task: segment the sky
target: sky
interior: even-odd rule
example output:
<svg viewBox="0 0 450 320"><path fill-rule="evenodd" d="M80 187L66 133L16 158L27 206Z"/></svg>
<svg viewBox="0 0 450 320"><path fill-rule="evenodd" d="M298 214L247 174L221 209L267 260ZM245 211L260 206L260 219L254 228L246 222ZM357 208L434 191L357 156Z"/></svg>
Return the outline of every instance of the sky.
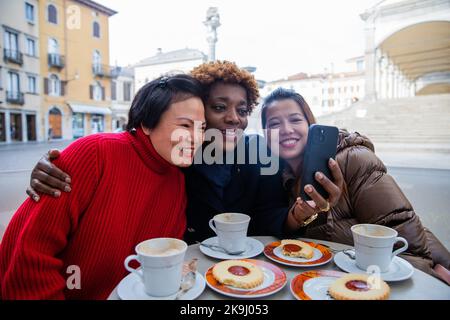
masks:
<svg viewBox="0 0 450 320"><path fill-rule="evenodd" d="M207 33L204 23L208 7L218 7L221 25L218 29L218 41L216 47L216 59L235 61L240 67L251 66L256 67L255 75L258 79L269 81L280 79L300 72L313 73L323 72L325 68L337 71L346 71L345 60L364 54L364 22L359 15L381 1L378 0L228 0L94 0L99 3L119 12L110 18L110 63L124 66L129 65L156 54L158 48L162 48L163 52L186 48L198 49L208 54Z"/></svg>

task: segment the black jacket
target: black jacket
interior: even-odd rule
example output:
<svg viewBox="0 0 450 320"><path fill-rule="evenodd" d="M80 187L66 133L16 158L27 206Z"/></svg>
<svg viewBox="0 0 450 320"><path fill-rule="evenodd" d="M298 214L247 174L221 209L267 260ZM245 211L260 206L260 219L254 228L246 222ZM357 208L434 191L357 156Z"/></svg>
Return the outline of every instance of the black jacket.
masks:
<svg viewBox="0 0 450 320"><path fill-rule="evenodd" d="M215 235L208 225L209 220L219 213L232 212L244 213L251 216L248 235L270 235L278 237L282 236L284 224L287 214L287 195L282 185L280 170L275 175L261 175L261 168L268 168L270 164L262 164L265 160L259 156L260 147L266 152L267 148L264 143L264 139L257 135L245 136L245 164L237 164L235 159L234 164L195 164L185 170L186 189L188 197L187 212L187 230L184 239L189 243L204 240ZM256 164L250 163L250 159L254 159ZM253 148L257 144L259 148Z"/></svg>

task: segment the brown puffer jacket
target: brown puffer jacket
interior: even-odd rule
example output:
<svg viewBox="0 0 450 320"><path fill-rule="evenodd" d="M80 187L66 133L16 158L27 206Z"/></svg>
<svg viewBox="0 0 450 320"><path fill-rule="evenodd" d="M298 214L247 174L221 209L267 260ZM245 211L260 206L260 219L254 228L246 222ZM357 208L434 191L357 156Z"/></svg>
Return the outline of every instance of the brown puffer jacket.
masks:
<svg viewBox="0 0 450 320"><path fill-rule="evenodd" d="M349 133L341 129L339 137L339 141L336 158L344 175L345 185L342 195L337 205L333 207L329 214L322 214L312 223L305 228L304 237L327 240L335 242L353 245L353 239L350 227L355 224L366 223L385 225L398 231L399 235L405 238L409 244L408 250L402 256L417 268L427 273L439 278L433 270L434 265L438 263L450 270L450 253L435 236L432 232L423 227L418 216L414 211L411 205L395 181L387 172L385 165L374 153L374 146L368 138L357 133Z"/></svg>

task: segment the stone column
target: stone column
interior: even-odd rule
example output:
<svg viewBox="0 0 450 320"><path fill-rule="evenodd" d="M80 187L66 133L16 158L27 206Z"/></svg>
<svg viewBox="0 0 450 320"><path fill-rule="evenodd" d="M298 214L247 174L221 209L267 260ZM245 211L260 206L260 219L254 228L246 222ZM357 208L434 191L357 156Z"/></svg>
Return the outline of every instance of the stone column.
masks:
<svg viewBox="0 0 450 320"><path fill-rule="evenodd" d="M376 58L376 63L375 68L376 66L375 73L375 87L376 95L377 99L381 97L381 76L382 76L381 72L382 64L382 59L381 52L378 48L376 51L376 55L375 60Z"/></svg>
<svg viewBox="0 0 450 320"><path fill-rule="evenodd" d="M388 64L387 57L383 55L381 58L381 62L380 66L381 70L380 85L380 91L379 93L381 98L385 99L387 97L388 71Z"/></svg>
<svg viewBox="0 0 450 320"><path fill-rule="evenodd" d="M5 110L5 127L6 139L6 143L11 143L11 133L10 112L9 110Z"/></svg>
<svg viewBox="0 0 450 320"><path fill-rule="evenodd" d="M22 140L23 142L27 142L28 140L28 131L26 118L26 114L23 112L21 113L22 129Z"/></svg>
<svg viewBox="0 0 450 320"><path fill-rule="evenodd" d="M373 18L372 16L366 18L365 35L365 71L366 75L365 92L365 99L371 101L376 100L377 96L376 87L376 70L375 37L375 28Z"/></svg>
<svg viewBox="0 0 450 320"><path fill-rule="evenodd" d="M411 82L410 91L410 96L413 97L416 95L416 82L414 81Z"/></svg>
<svg viewBox="0 0 450 320"><path fill-rule="evenodd" d="M388 98L392 99L393 97L394 99L394 67L392 63L390 61L389 63L389 68L388 66L389 71L388 80Z"/></svg>
<svg viewBox="0 0 450 320"><path fill-rule="evenodd" d="M221 25L220 22L220 17L218 13L218 8L216 7L210 7L207 11L207 17L205 22L204 20L204 25L207 27L208 31L207 41L209 45L209 50L208 61L213 61L216 59L215 56L215 47L218 39L217 38L217 28Z"/></svg>
<svg viewBox="0 0 450 320"><path fill-rule="evenodd" d="M399 77L399 73L397 68L394 64L393 79L393 98L398 98L399 96L399 84L400 80Z"/></svg>

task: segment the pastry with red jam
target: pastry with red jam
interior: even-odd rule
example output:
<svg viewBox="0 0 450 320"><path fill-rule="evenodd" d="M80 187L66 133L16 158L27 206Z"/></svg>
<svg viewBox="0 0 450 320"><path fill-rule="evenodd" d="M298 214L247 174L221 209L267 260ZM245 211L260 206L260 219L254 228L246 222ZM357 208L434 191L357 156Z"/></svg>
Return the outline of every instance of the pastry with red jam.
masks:
<svg viewBox="0 0 450 320"><path fill-rule="evenodd" d="M390 292L390 288L382 279L375 275L359 274L348 274L334 281L329 288L328 292L335 300L384 300L388 299Z"/></svg>
<svg viewBox="0 0 450 320"><path fill-rule="evenodd" d="M264 277L263 271L258 266L246 261L240 260L225 260L215 265L212 270L212 273L215 279L222 284L244 289L251 289L263 283Z"/></svg>
<svg viewBox="0 0 450 320"><path fill-rule="evenodd" d="M282 240L281 242L282 250L282 254L286 256L300 258L310 259L313 257L314 253L313 247L312 247L308 244L299 240L296 240L288 239L286 240Z"/></svg>

